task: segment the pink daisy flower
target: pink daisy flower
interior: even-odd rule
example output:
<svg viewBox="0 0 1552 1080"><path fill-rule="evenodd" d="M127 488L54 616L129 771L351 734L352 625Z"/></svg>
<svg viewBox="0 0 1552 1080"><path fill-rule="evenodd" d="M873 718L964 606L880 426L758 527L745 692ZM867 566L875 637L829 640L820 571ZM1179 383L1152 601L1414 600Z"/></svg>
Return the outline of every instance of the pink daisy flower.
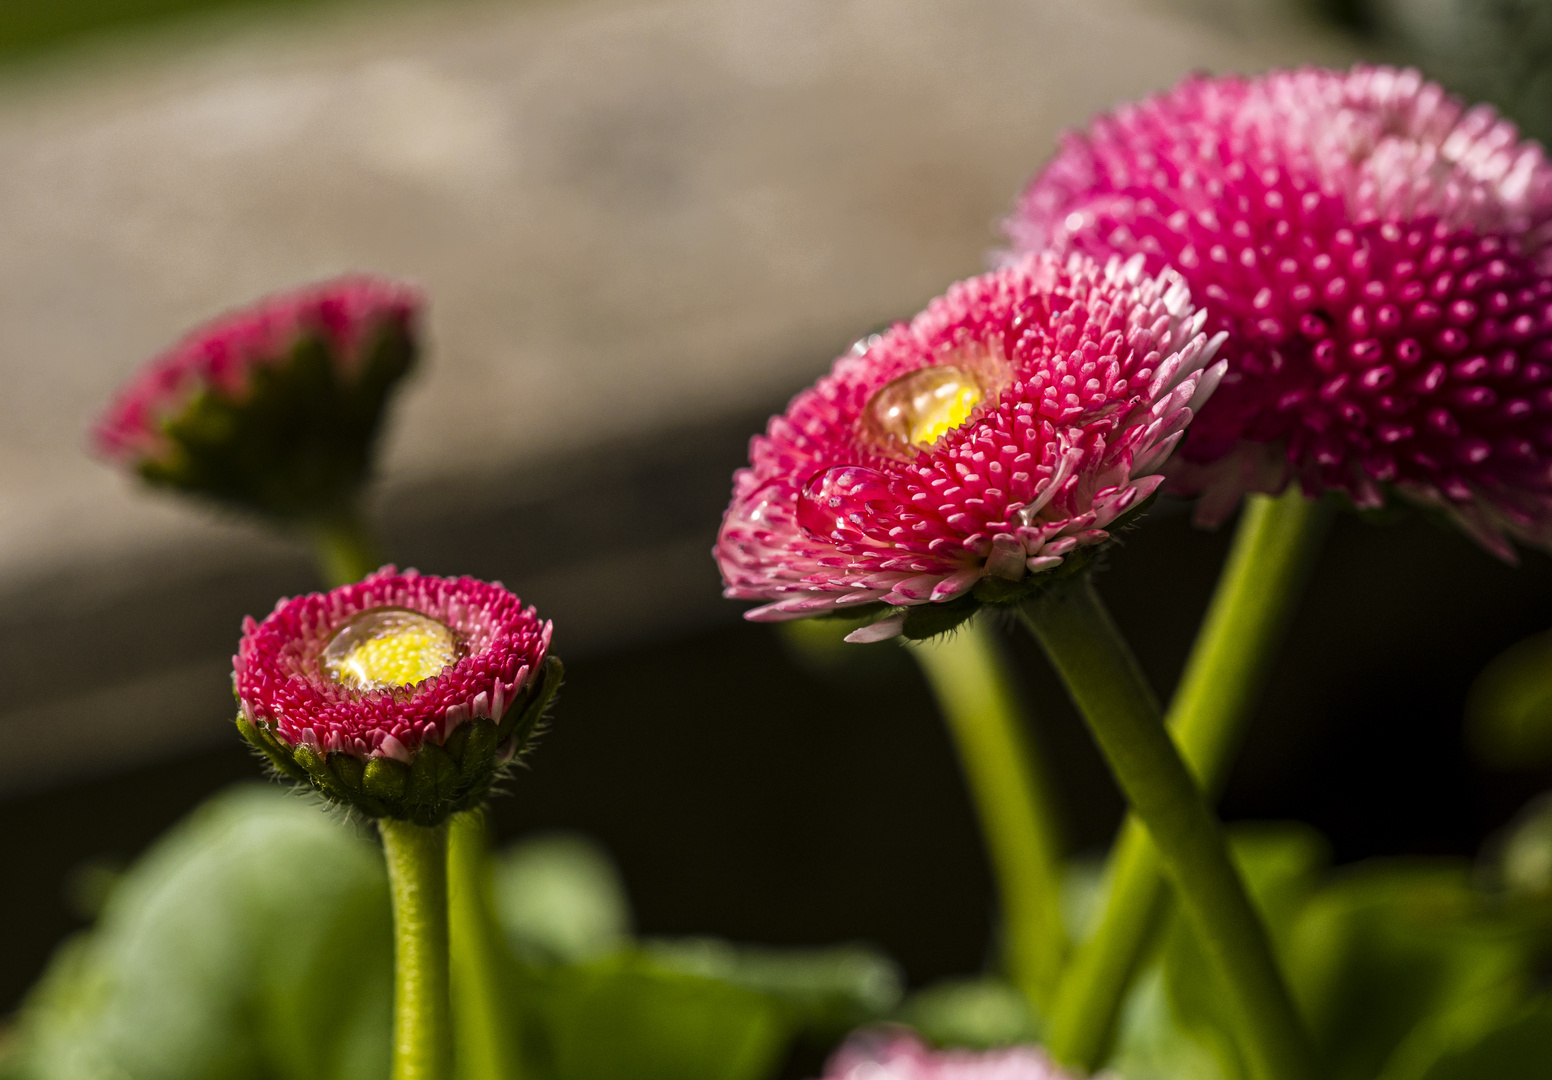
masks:
<svg viewBox="0 0 1552 1080"><path fill-rule="evenodd" d="M241 731L288 775L309 779L327 795L380 816L436 820L483 797L498 767L527 741L560 680L560 663L549 655L552 626L499 584L399 572L390 565L355 584L281 601L263 622L246 619L233 673Z"/></svg>
<svg viewBox="0 0 1552 1080"><path fill-rule="evenodd" d="M1513 559L1509 535L1543 547L1552 543L1552 170L1542 150L1486 106L1468 107L1413 71L1360 65L1347 73L1304 68L1257 77L1189 78L1168 93L1120 109L1065 139L1057 156L1024 192L1007 227L1015 252L1042 250L1144 258L1149 272L1175 267L1209 315L1208 330L1228 333L1228 374L1169 467L1170 489L1202 495L1198 517L1211 524L1226 516L1246 491L1276 492L1296 477L1309 495L1338 490L1360 507L1379 507L1389 491L1446 511L1490 550Z"/></svg>
<svg viewBox="0 0 1552 1080"><path fill-rule="evenodd" d="M730 598L767 601L745 617L769 621L873 609L880 619L850 640L878 640L900 632L927 637L965 619L980 602L1015 601L1055 568L1080 566L1120 517L1141 505L1161 482L1158 470L1223 369L1209 366L1218 341L1208 339L1178 274L1144 275L1141 262L1036 256L955 285L913 320L860 343L751 442L750 467L739 471L714 553Z"/></svg>
<svg viewBox="0 0 1552 1080"><path fill-rule="evenodd" d="M982 1052L963 1050L933 1051L908 1032L885 1028L856 1034L828 1061L823 1080L1071 1080L1070 1075L1060 1070L1038 1047L1020 1046Z"/></svg>
<svg viewBox="0 0 1552 1080"><path fill-rule="evenodd" d="M153 483L186 490L246 509L287 519L313 518L334 512L365 480L382 411L396 383L414 364L421 297L411 286L373 277L349 276L270 297L195 330L170 350L150 362L124 388L93 429L96 452Z"/></svg>

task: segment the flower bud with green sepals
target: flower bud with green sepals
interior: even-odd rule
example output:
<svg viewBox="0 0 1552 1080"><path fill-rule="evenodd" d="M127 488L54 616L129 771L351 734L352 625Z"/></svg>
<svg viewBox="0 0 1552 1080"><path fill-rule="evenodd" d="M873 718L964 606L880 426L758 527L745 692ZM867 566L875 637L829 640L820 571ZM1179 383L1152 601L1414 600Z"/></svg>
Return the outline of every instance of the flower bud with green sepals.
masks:
<svg viewBox="0 0 1552 1080"><path fill-rule="evenodd" d="M94 428L96 452L157 486L172 488L281 523L325 526L350 513L372 468L376 439L386 406L399 382L417 362L420 294L410 286L374 277L348 276L268 298L203 326L149 364L125 387Z"/></svg>
<svg viewBox="0 0 1552 1080"><path fill-rule="evenodd" d="M355 584L282 601L262 623L248 618L234 667L239 730L283 775L310 785L331 800L367 814L430 825L481 803L502 772L532 741L561 681L562 665L548 651L553 627L498 583L434 577L387 567Z"/></svg>

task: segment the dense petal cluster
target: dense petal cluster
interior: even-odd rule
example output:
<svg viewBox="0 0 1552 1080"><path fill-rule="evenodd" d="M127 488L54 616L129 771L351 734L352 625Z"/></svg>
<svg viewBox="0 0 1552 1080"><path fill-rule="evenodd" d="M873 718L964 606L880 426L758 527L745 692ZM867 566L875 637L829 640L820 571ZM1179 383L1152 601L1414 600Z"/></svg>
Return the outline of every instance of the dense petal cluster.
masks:
<svg viewBox="0 0 1552 1080"><path fill-rule="evenodd" d="M234 659L235 687L244 721L271 730L288 746L306 746L319 753L343 753L363 760L383 756L409 762L425 743L443 745L462 723L483 718L500 722L547 659L553 626L502 586L466 578L440 578L387 567L355 584L281 601L262 623L246 618L238 654ZM329 675L324 655L338 635L362 616L384 611L415 613L448 630L455 649L447 666L415 684L362 690Z"/></svg>
<svg viewBox="0 0 1552 1080"><path fill-rule="evenodd" d="M1485 106L1469 108L1411 70L1358 66L1348 73L1308 69L1248 78L1190 78L1168 93L1120 109L1065 139L1055 160L1028 186L1007 226L1014 250L1079 251L1098 257L1144 255L1149 271L1177 268L1209 315L1208 330L1228 332L1228 374L1168 470L1172 489L1201 494L1200 517L1221 520L1246 490L1275 491L1296 477L1310 494L1337 489L1365 508L1380 505L1388 489L1446 510L1495 552L1513 557L1505 533L1542 545L1552 543L1552 169L1543 152Z"/></svg>
<svg viewBox="0 0 1552 1080"><path fill-rule="evenodd" d="M933 1051L913 1036L902 1031L883 1029L854 1035L827 1064L824 1080L1068 1080L1068 1075L1059 1069L1038 1047L1020 1046L981 1052L962 1050Z"/></svg>
<svg viewBox="0 0 1552 1080"><path fill-rule="evenodd" d="M860 343L751 442L750 466L739 472L715 551L729 598L767 600L747 617L774 621L880 603L903 608L957 600L989 580L1014 585L1109 537L1108 527L1147 498L1162 480L1157 471L1223 369L1209 366L1217 341L1208 338L1178 274L1144 275L1141 260L1098 262L1038 255L955 285L913 320ZM905 620L900 609L854 639L873 640L899 632Z"/></svg>
<svg viewBox="0 0 1552 1080"><path fill-rule="evenodd" d="M197 393L208 391L236 400L249 392L255 368L283 363L300 337L319 336L329 345L328 354L349 372L361 364L363 350L386 324L408 331L417 320L422 301L419 292L406 284L369 276L352 275L265 298L250 308L230 313L193 331L177 344L147 364L121 392L93 430L97 452L110 460L128 462L166 452L165 420L178 414Z"/></svg>

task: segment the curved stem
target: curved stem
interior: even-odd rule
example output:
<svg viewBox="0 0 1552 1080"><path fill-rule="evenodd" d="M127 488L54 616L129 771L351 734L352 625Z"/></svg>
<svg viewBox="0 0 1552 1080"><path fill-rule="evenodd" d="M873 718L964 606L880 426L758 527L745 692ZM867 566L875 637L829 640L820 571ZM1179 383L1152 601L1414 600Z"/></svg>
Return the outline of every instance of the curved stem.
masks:
<svg viewBox="0 0 1552 1080"><path fill-rule="evenodd" d="M452 1036L449 999L449 945L447 911L447 823L428 828L388 818L378 819L387 864L393 914L395 944L392 1065L391 1080L452 1080Z"/></svg>
<svg viewBox="0 0 1552 1080"><path fill-rule="evenodd" d="M1211 801L1219 794L1253 708L1315 562L1332 517L1329 508L1291 488L1280 497L1251 496L1241 517L1232 546L1166 719L1182 755ZM1123 999L1164 911L1167 895L1158 856L1142 824L1132 814L1124 825L1108 862L1106 902L1096 931L1076 948L1058 986L1051 1014L1048 1049L1065 1064L1091 1071L1106 1059Z"/></svg>
<svg viewBox="0 0 1552 1080"><path fill-rule="evenodd" d="M1078 705L1129 804L1151 837L1192 927L1229 987L1228 1006L1234 1013L1253 1073L1262 1080L1311 1080L1316 1075L1314 1052L1277 965L1268 936L1229 853L1222 831L1162 722L1161 711L1132 654L1110 618L1086 574L1054 585L1025 604L1021 612Z"/></svg>
<svg viewBox="0 0 1552 1080"><path fill-rule="evenodd" d="M953 737L974 802L997 881L1009 975L1042 1015L1049 1005L1067 946L1061 915L1062 849L1058 820L1048 778L1022 726L1005 664L994 636L983 620L975 619L951 635L912 644L909 650L923 670Z"/></svg>
<svg viewBox="0 0 1552 1080"><path fill-rule="evenodd" d="M382 561L379 549L360 513L350 509L335 516L312 521L306 531L313 548L315 559L327 585L331 588L358 581L379 567Z"/></svg>
<svg viewBox="0 0 1552 1080"><path fill-rule="evenodd" d="M523 1072L502 969L506 946L494 912L488 830L483 808L452 815L449 826L448 867L452 993L456 1054L461 1080L518 1080Z"/></svg>

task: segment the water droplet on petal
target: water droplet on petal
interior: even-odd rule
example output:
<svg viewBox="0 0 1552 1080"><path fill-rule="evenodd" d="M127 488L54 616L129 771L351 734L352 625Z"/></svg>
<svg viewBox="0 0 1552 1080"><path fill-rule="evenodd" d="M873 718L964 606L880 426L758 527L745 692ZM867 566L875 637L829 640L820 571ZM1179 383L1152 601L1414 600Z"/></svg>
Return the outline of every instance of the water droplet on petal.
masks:
<svg viewBox="0 0 1552 1080"><path fill-rule="evenodd" d="M980 381L973 373L948 365L922 368L894 380L875 393L864 413L864 433L881 448L900 444L920 448L929 447L945 434L963 424L986 396Z"/></svg>
<svg viewBox="0 0 1552 1080"><path fill-rule="evenodd" d="M362 611L336 631L323 652L321 663L325 675L349 690L364 691L411 686L430 678L458 660L463 646L455 632L441 622L409 609L386 607Z"/></svg>
<svg viewBox="0 0 1552 1080"><path fill-rule="evenodd" d="M887 478L875 470L858 466L838 466L815 475L805 485L798 502L797 517L800 527L816 538L840 542L865 542L870 539L865 530L870 521L869 502L893 502Z"/></svg>

